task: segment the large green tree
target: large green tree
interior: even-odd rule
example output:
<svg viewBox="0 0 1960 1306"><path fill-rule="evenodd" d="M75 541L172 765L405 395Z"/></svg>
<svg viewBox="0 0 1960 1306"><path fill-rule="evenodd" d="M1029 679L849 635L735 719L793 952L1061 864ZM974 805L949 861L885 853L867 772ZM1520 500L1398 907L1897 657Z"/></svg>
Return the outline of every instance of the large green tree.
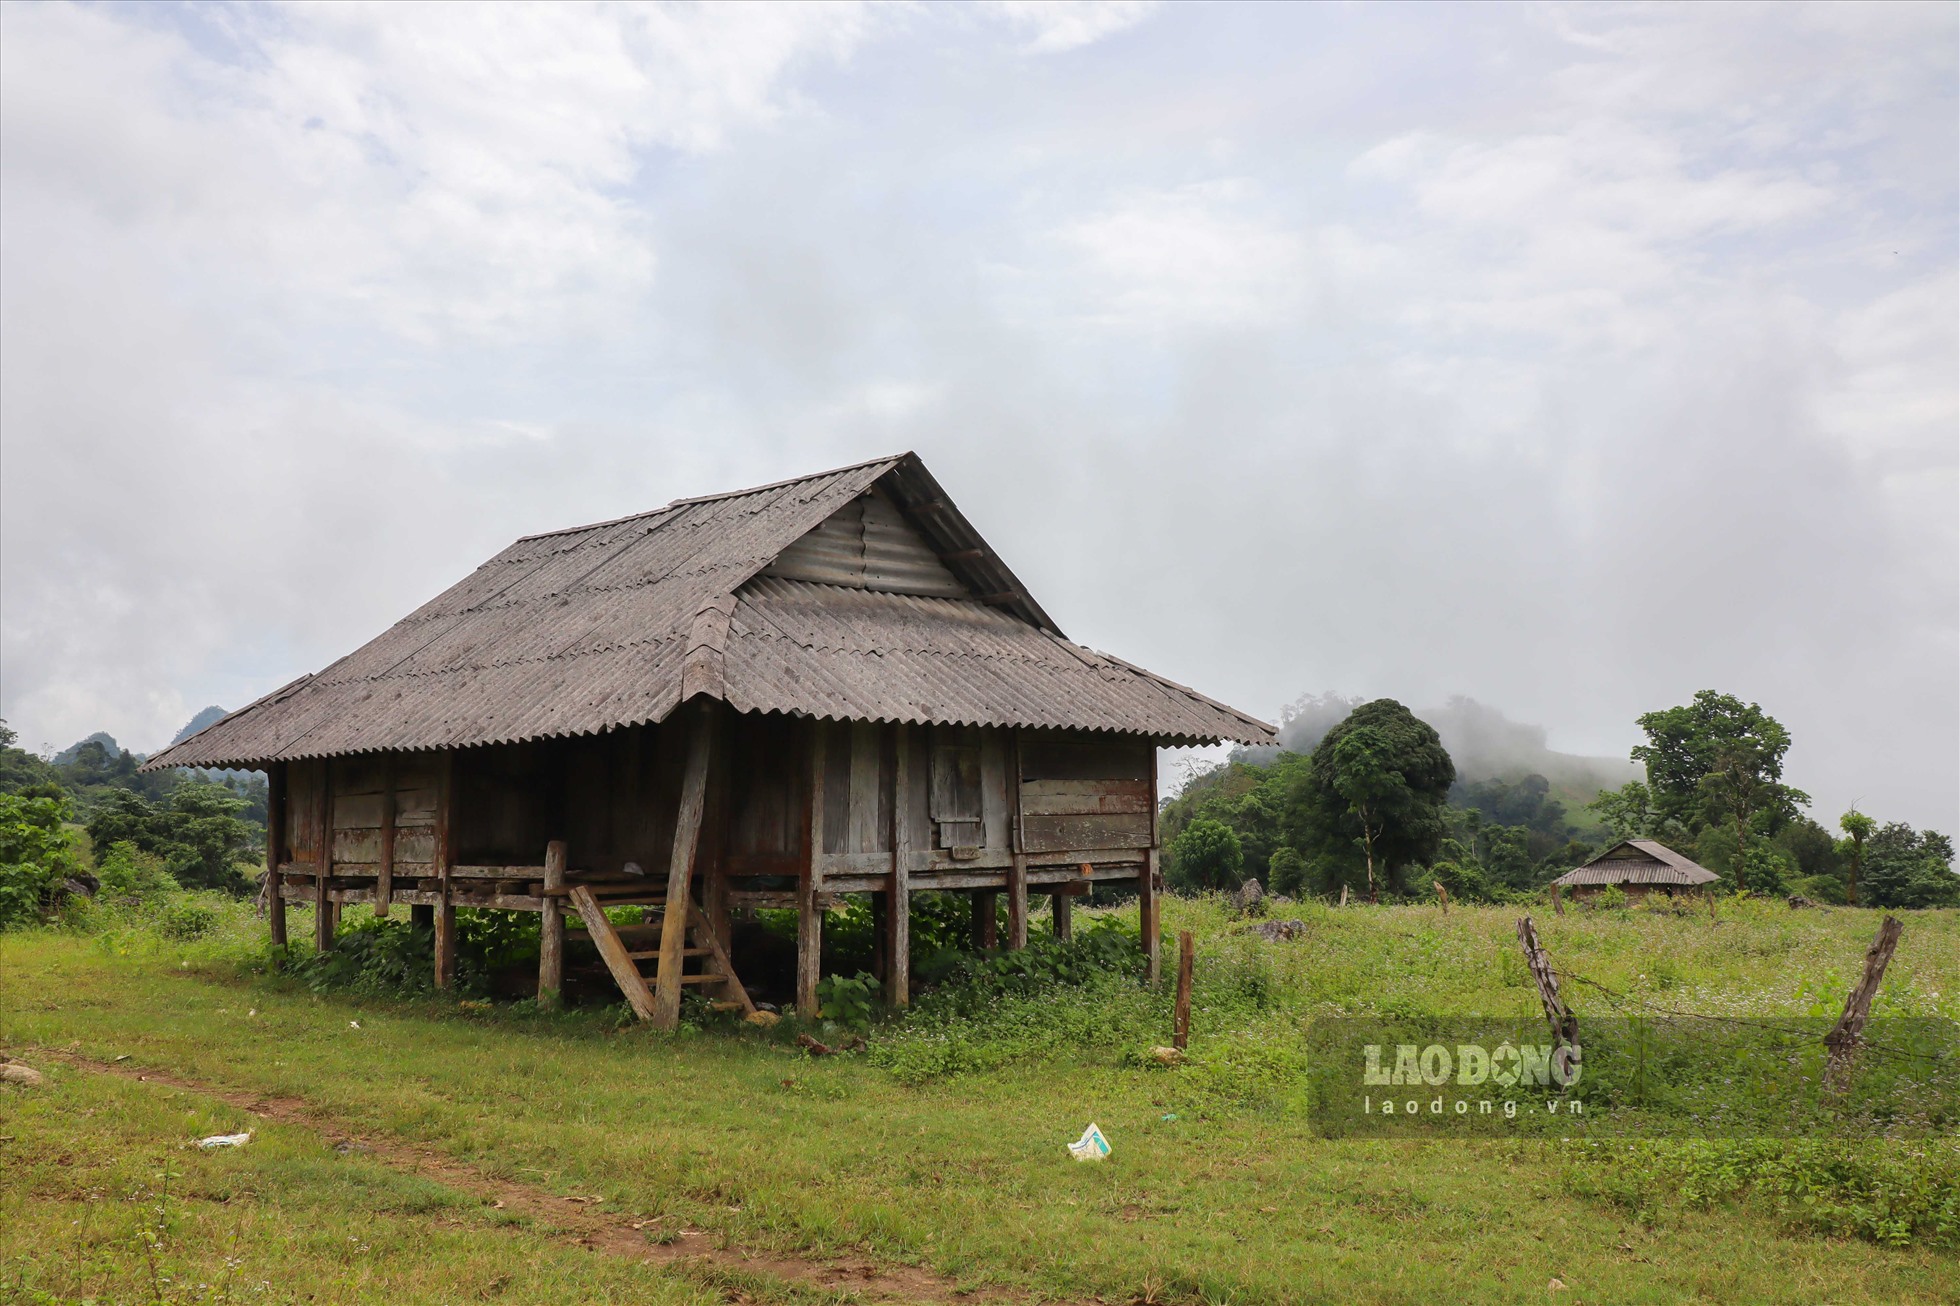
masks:
<svg viewBox="0 0 1960 1306"><path fill-rule="evenodd" d="M161 857L173 877L186 887L221 888L240 893L249 886L237 868L238 862L254 860L261 831L239 817L247 803L226 786L188 781L174 790L166 800L153 804L127 789L105 790L86 824L93 845L101 850L126 841L142 852Z"/></svg>
<svg viewBox="0 0 1960 1306"><path fill-rule="evenodd" d="M1395 700L1381 699L1361 705L1319 741L1298 784L1287 815L1298 828L1289 831L1292 846L1325 854L1354 849L1362 853L1371 900L1378 900L1380 871L1399 887L1403 868L1434 859L1446 829L1445 810L1456 770L1436 731Z"/></svg>
<svg viewBox="0 0 1960 1306"><path fill-rule="evenodd" d="M1745 888L1750 835L1774 833L1785 822L1794 818L1809 796L1782 783L1783 758L1791 743L1787 730L1754 703L1746 704L1733 696L1706 690L1698 692L1691 703L1642 715L1637 720L1649 741L1632 749L1633 760L1644 762L1655 816L1693 833L1718 822L1732 827L1737 845L1732 865L1738 888Z"/></svg>

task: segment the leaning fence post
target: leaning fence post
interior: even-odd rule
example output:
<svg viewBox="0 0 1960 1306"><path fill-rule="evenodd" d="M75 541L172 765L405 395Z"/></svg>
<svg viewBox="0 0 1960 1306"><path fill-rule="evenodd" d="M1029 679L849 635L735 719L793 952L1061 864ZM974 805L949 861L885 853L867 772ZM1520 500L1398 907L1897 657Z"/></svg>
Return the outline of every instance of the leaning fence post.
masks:
<svg viewBox="0 0 1960 1306"><path fill-rule="evenodd" d="M1447 916L1449 909L1449 898L1446 888L1438 881L1431 881L1439 897L1443 915Z"/></svg>
<svg viewBox="0 0 1960 1306"><path fill-rule="evenodd" d="M1546 1018L1561 1048L1572 1047L1567 1063L1579 1061L1578 1024L1576 1016L1562 1000L1549 958L1540 944L1530 917L1519 918L1517 932L1524 950L1526 961L1537 987Z"/></svg>
<svg viewBox="0 0 1960 1306"><path fill-rule="evenodd" d="M1860 982L1849 993L1840 1019L1824 1041L1828 1050L1827 1079L1838 1087L1847 1086L1856 1050L1862 1039L1862 1032L1869 1017L1870 1007L1902 933L1902 922L1888 914L1867 952Z"/></svg>

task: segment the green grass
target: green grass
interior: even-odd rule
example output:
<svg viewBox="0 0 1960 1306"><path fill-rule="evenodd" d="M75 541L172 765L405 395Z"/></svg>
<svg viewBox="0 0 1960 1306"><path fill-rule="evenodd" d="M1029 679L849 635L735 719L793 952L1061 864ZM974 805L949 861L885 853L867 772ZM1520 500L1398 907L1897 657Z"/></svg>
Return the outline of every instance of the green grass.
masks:
<svg viewBox="0 0 1960 1306"><path fill-rule="evenodd" d="M1216 904L1173 903L1167 924L1201 936L1192 1066L1140 1069L1135 1053L1168 1037L1168 997L1112 982L1083 991L934 1011L874 1036L870 1055L813 1059L759 1032L657 1034L597 1012L542 1018L523 1009L321 995L243 965L249 924L231 916L205 939L173 943L136 928L94 938L45 932L0 936L0 1040L115 1058L235 1089L299 1097L352 1128L428 1145L482 1169L562 1193L602 1194L621 1211L680 1218L757 1250L861 1253L1039 1297L1210 1302L1512 1300L1563 1280L1565 1302L1951 1301L1956 1270L1949 1219L1960 1161L1953 1139L1872 1145L1867 1155L1711 1144L1644 1144L1615 1156L1559 1141L1413 1142L1316 1138L1290 1087L1302 1023L1320 1014L1521 1014L1535 1009L1508 911L1300 907L1309 937L1274 946L1236 934ZM134 1105L150 1089L68 1072L48 1091L0 1096L0 1135L13 1134L0 1203L0 1246L71 1296L93 1291L86 1266L129 1256L143 1203L78 1202L84 1179L111 1194L140 1185L165 1154L184 1167L251 1167L250 1198L199 1214L202 1246L226 1246L274 1292L329 1300L475 1298L501 1273L511 1299L604 1299L611 1286L549 1291L562 1249L490 1227L479 1212L411 1211L392 1180L298 1135L221 1157L173 1150L183 1141L236 1123L192 1102ZM1561 967L1665 1007L1711 1014L1808 1015L1832 1006L1857 970L1878 915L1725 905L1723 921L1642 911L1538 917L1543 940ZM1960 913L1912 914L1878 1014L1960 1015ZM1062 1149L1093 1118L1116 1148L1105 1165L1075 1164ZM610 1266L652 1301L698 1289L642 1267ZM421 1245L431 1252L361 1260L340 1248L352 1236ZM58 1147L96 1157L81 1172L49 1158ZM1862 1226L1838 1207L1885 1206ZM215 1250L194 1271L209 1281L226 1254ZM85 1206L117 1216L77 1226ZM1607 1012L1578 990L1580 1016ZM72 1143L47 1122L72 1121Z"/></svg>

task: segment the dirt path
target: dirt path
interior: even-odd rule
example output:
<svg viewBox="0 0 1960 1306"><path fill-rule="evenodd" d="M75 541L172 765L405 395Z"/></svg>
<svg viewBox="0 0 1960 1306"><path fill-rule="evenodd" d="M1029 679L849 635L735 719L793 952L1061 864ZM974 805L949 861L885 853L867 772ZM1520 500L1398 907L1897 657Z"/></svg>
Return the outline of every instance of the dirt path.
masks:
<svg viewBox="0 0 1960 1306"><path fill-rule="evenodd" d="M436 1151L388 1137L357 1132L302 1099L226 1089L128 1063L100 1061L63 1050L36 1048L33 1053L83 1069L199 1094L226 1103L257 1118L316 1131L340 1149L357 1150L367 1158L477 1196L493 1208L530 1218L540 1235L602 1253L659 1264L675 1263L768 1276L799 1286L875 1302L934 1303L1020 1302L1025 1298L984 1290L967 1292L933 1272L904 1266L881 1266L862 1259L818 1259L724 1246L714 1235L690 1228L661 1228L665 1221L592 1210L596 1198L556 1195L522 1183L491 1177ZM750 1300L736 1292L730 1300Z"/></svg>

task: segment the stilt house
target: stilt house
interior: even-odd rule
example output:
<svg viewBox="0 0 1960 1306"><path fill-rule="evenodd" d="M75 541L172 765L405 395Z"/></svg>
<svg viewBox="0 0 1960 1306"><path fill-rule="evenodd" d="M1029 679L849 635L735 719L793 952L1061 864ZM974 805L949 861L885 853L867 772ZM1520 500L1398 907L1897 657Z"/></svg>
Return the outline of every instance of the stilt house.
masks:
<svg viewBox="0 0 1960 1306"><path fill-rule="evenodd" d="M1612 886L1621 889L1630 900L1639 900L1656 893L1671 897L1679 893L1703 891L1720 877L1658 841L1639 839L1621 840L1588 862L1551 881L1559 889L1570 891L1577 901L1594 896Z"/></svg>
<svg viewBox="0 0 1960 1306"><path fill-rule="evenodd" d="M748 1007L731 923L761 905L799 912L793 1000L814 1009L825 911L837 894L873 894L887 998L907 1002L910 895L930 889L972 895L977 939L995 945L998 894L1007 896L1007 947L1025 945L1030 896L1051 896L1056 929L1069 932L1071 900L1097 885L1135 886L1152 976L1158 965L1156 747L1274 739L1270 726L1119 659L1072 643L912 454L905 454L773 485L673 503L644 515L522 538L362 648L205 728L147 765L258 768L270 775L268 875L273 939L284 942L287 901L312 903L318 948L329 948L340 904L405 905L433 926L438 984L453 982L456 907L541 912L540 1000L553 1003L562 984L567 921L583 928L640 1016L671 1026L685 985ZM603 909L633 903L645 908L645 926L615 928Z"/></svg>

